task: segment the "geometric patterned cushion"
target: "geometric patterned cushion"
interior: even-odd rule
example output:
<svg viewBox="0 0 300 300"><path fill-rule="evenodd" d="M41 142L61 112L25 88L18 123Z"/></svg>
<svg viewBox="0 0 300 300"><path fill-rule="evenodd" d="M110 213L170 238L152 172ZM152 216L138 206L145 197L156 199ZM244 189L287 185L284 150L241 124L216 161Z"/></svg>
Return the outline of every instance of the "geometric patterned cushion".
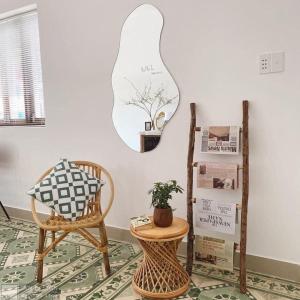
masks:
<svg viewBox="0 0 300 300"><path fill-rule="evenodd" d="M77 217L81 216L85 208L87 201L93 197L104 183L104 182L90 175L90 174L79 168L72 162L71 162L66 159L62 159L44 179L33 187L28 193L30 195L48 206L67 219L74 221Z"/></svg>

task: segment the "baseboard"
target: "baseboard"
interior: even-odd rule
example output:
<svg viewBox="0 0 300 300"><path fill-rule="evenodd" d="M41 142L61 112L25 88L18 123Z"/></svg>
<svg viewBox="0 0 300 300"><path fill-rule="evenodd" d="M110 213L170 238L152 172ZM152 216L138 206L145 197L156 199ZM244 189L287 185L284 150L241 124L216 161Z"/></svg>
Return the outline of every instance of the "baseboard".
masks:
<svg viewBox="0 0 300 300"><path fill-rule="evenodd" d="M107 234L110 239L118 241L122 241L132 243L137 243L136 239L131 235L129 230L124 229L110 226L106 225ZM10 217L16 218L33 222L33 218L32 213L31 211L18 208L11 207L5 206L5 208L7 211ZM41 213L37 213L38 217L41 219L45 219L47 216L47 214ZM96 231L93 233L97 234L96 229L91 229L90 228L91 232Z"/></svg>
<svg viewBox="0 0 300 300"><path fill-rule="evenodd" d="M247 269L251 271L281 278L298 282L300 282L300 266L295 264L290 263L262 257L251 255L247 255ZM107 233L109 238L115 240L128 242L133 243L137 243L136 239L133 238L129 230L110 226L106 226L107 228ZM18 208L6 207L8 214L12 217L21 219L26 220L33 221L32 215L31 211L20 209ZM187 243L183 242L178 249L178 254L186 256L186 244ZM237 252L235 256L234 263L235 267L239 267L239 255ZM42 218L46 217L46 215L41 213L38 215Z"/></svg>

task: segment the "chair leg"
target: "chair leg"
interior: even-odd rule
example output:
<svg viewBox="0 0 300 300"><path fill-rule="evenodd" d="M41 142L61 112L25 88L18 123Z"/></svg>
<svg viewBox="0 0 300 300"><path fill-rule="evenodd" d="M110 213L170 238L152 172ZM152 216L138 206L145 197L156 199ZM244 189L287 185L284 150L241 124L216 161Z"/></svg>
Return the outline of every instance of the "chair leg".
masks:
<svg viewBox="0 0 300 300"><path fill-rule="evenodd" d="M6 216L8 220L11 220L10 217L7 212L1 201L0 200L0 205Z"/></svg>
<svg viewBox="0 0 300 300"><path fill-rule="evenodd" d="M100 238L102 246L108 246L108 243L106 231L104 222L101 222L99 228ZM111 272L110 266L108 253L108 249L104 252L103 253L103 258L105 269L106 275L109 275Z"/></svg>
<svg viewBox="0 0 300 300"><path fill-rule="evenodd" d="M45 236L45 230L41 228L40 227L39 238L39 244L38 253L39 255L37 263L37 282L40 283L42 282L43 276L43 259L41 255L42 255L44 248Z"/></svg>
<svg viewBox="0 0 300 300"><path fill-rule="evenodd" d="M55 239L55 231L52 231L51 234L52 243L54 243ZM55 251L55 245L53 248L53 251Z"/></svg>

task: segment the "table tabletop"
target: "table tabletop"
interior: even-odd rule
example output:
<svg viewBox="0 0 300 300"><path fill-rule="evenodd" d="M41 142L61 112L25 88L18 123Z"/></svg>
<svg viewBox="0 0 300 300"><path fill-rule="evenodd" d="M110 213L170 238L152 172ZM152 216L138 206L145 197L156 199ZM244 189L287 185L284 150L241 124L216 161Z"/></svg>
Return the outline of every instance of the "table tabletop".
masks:
<svg viewBox="0 0 300 300"><path fill-rule="evenodd" d="M173 240L178 239L184 237L187 233L189 229L189 225L188 224L184 219L176 217L174 217L173 220L172 225L168 227L158 227L154 224L153 223L153 228L141 230L138 231L131 227L131 231L132 235L139 239L151 241L151 240L156 241L160 241ZM152 216L150 219L153 220Z"/></svg>

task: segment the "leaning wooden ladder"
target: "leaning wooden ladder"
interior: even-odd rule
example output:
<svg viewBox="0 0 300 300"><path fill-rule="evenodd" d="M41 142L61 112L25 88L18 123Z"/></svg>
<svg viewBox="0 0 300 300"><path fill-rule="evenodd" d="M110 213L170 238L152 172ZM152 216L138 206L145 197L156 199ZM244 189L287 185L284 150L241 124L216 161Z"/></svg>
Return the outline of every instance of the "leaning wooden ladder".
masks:
<svg viewBox="0 0 300 300"><path fill-rule="evenodd" d="M241 293L246 293L246 257L247 235L247 220L248 206L249 184L249 149L248 126L248 112L249 102L246 100L243 101L243 117L242 140L242 157L243 161L242 172L243 175L242 188L241 223L240 244L240 289ZM189 225L189 229L187 247L187 261L186 270L190 276L192 273L194 250L194 239L195 239L193 223L193 205L194 201L193 192L193 168L197 165L193 161L194 157L195 133L201 130L201 128L196 126L196 103L190 103L191 119L190 125L188 154L187 167L187 218Z"/></svg>

